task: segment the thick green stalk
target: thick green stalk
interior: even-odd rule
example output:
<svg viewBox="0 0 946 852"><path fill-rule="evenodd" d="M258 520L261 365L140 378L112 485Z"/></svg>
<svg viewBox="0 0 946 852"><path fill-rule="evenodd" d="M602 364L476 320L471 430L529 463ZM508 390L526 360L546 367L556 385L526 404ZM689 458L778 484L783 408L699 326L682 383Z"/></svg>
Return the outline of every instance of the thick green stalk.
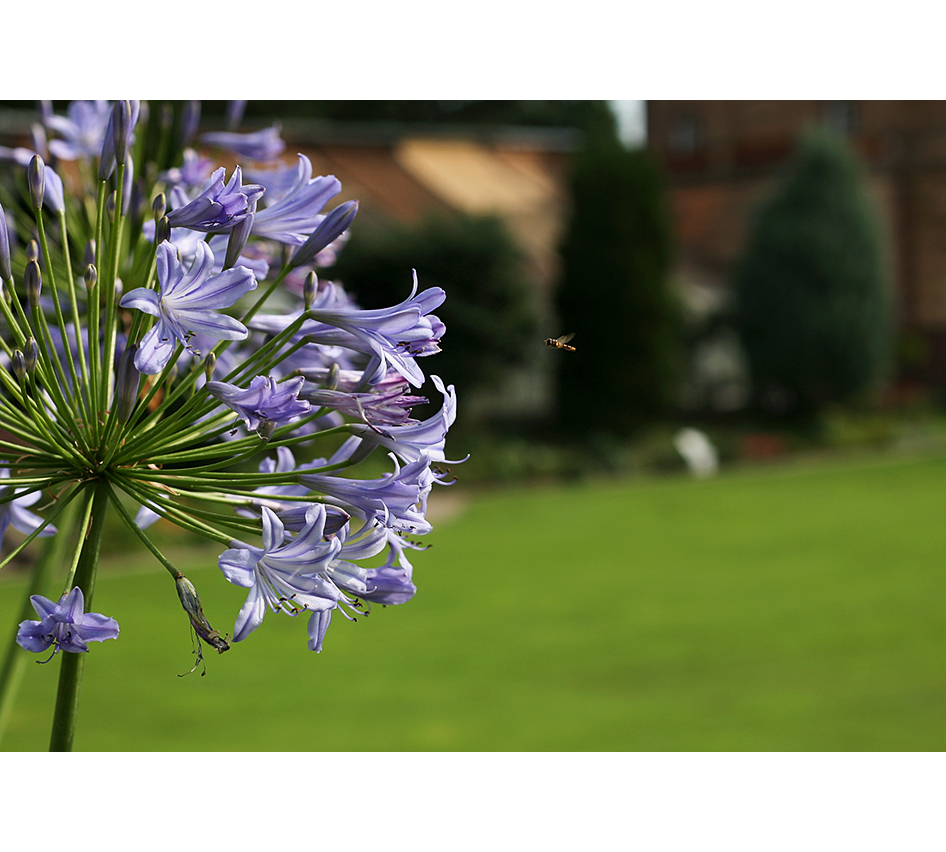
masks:
<svg viewBox="0 0 946 852"><path fill-rule="evenodd" d="M68 546L71 542L71 535L76 515L77 503L71 503L65 510L60 533L46 540L43 548L33 568L31 581L27 589L0 672L0 741L4 736L10 713L14 705L25 667L31 655L16 644L16 635L20 622L36 617L30 599L34 595L42 593L50 567L61 562Z"/></svg>
<svg viewBox="0 0 946 852"><path fill-rule="evenodd" d="M59 682L50 743L50 751L72 751L85 653L64 652L62 656ZM75 585L82 589L87 612L91 609L96 574L110 493L108 481L102 476L89 485L92 490L92 501L90 522L82 543L74 580Z"/></svg>

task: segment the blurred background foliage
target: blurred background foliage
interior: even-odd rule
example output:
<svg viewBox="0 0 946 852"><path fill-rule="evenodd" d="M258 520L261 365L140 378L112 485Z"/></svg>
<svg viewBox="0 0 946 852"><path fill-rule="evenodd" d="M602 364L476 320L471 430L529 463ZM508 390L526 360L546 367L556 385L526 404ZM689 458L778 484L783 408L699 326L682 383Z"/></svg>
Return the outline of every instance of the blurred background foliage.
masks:
<svg viewBox="0 0 946 852"><path fill-rule="evenodd" d="M832 404L868 403L890 374L891 336L891 296L881 232L857 158L840 137L823 130L806 133L782 180L764 202L751 229L745 253L734 279L738 328L746 351L752 384L752 402L758 410L775 417L813 416Z"/></svg>

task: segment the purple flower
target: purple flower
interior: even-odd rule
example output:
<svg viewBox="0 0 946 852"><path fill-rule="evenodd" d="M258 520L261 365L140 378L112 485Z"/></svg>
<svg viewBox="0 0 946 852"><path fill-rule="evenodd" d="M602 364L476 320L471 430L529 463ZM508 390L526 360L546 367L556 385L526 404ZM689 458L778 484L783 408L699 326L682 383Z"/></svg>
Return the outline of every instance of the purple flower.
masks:
<svg viewBox="0 0 946 852"><path fill-rule="evenodd" d="M192 347L191 340L196 334L214 340L243 340L248 334L246 327L236 319L220 313L216 309L230 307L247 292L256 288L258 284L251 271L245 267L235 267L217 275L210 275L214 262L213 252L206 243L197 243L195 259L186 274L173 246L166 242L157 247L157 274L161 293L140 287L124 295L120 303L122 307L135 308L158 318L157 324L142 338L134 363L139 372L149 375L159 372L168 362L178 341L190 352L199 355Z"/></svg>
<svg viewBox="0 0 946 852"><path fill-rule="evenodd" d="M385 392L363 393L353 393L336 390L316 389L302 392L301 396L311 403L338 411L373 425L402 425L410 422L409 413L412 406L428 402L425 397L404 394L409 385L405 382ZM373 430L369 427L357 433L362 435Z"/></svg>
<svg viewBox="0 0 946 852"><path fill-rule="evenodd" d="M105 100L83 101L72 101L67 109L67 116L50 115L45 120L46 126L60 134L63 138L50 140L48 146L51 153L63 160L89 159L101 155L106 131L112 117L112 106Z"/></svg>
<svg viewBox="0 0 946 852"><path fill-rule="evenodd" d="M393 455L395 471L373 480L354 480L328 474L301 474L298 480L313 491L325 495L333 502L355 515L365 519L377 519L386 527L422 535L428 533L432 528L425 518L427 497L435 477L431 471L429 460L423 457L406 465L402 469Z"/></svg>
<svg viewBox="0 0 946 852"><path fill-rule="evenodd" d="M389 308L373 310L361 310L353 308L323 308L314 304L307 314L316 322L349 332L361 345L362 350L381 357L414 386L421 387L425 376L414 361L414 357L431 355L439 351L439 342L445 330L444 324L435 316L428 314L446 300L445 292L439 287L430 288L417 295L418 282L415 270L411 295L403 302ZM322 342L319 338L320 328L305 331L317 342Z"/></svg>
<svg viewBox="0 0 946 852"><path fill-rule="evenodd" d="M456 416L456 395L453 384L446 388L439 377L431 376L432 381L444 397L443 406L437 414L427 420L400 425L391 425L382 430L370 425L361 423L351 424L351 433L367 440L384 446L398 454L405 461L413 461L425 455L430 461L446 461L444 452L446 435ZM307 398L312 399L313 395L309 394Z"/></svg>
<svg viewBox="0 0 946 852"><path fill-rule="evenodd" d="M300 154L294 182L281 198L256 213L253 225L253 235L292 245L301 245L325 218L321 212L326 203L341 191L341 182L331 175L312 178L312 165L307 157Z"/></svg>
<svg viewBox="0 0 946 852"><path fill-rule="evenodd" d="M24 507L34 505L40 498L40 492L36 492L18 497L0 505L0 540L10 525L25 535L31 534L38 528L46 523L44 519ZM39 533L39 537L48 537L54 535L58 529L50 523ZM9 470L4 468L0 470L0 481L9 477ZM0 496L6 496L9 491L9 486L0 485Z"/></svg>
<svg viewBox="0 0 946 852"><path fill-rule="evenodd" d="M182 227L204 232L216 232L230 229L244 219L250 212L253 202L258 200L265 191L263 187L255 184L242 185L242 173L240 167L236 166L228 183L224 184L225 168L219 167L211 176L198 195L189 201L182 188L176 187L171 190L169 201L174 208L167 214L168 222L172 227Z"/></svg>
<svg viewBox="0 0 946 852"><path fill-rule="evenodd" d="M84 594L78 586L54 603L41 595L33 595L30 599L36 612L40 617L40 621L26 620L20 623L16 642L26 650L35 653L41 653L54 645L54 653L65 651L73 653L85 652L89 650L87 643L93 641L99 642L119 637L119 626L116 620L101 614L84 612Z"/></svg>
<svg viewBox="0 0 946 852"><path fill-rule="evenodd" d="M226 131L210 132L201 135L201 139L205 144L216 145L228 149L243 157L253 160L272 160L279 156L285 149L285 143L279 136L280 128L277 124L269 128L249 133L242 133Z"/></svg>
<svg viewBox="0 0 946 852"><path fill-rule="evenodd" d="M400 567L387 566L376 569L369 569L366 573L366 581L367 591L360 596L370 602L385 605L394 605L407 602L415 595L416 589L407 570Z"/></svg>
<svg viewBox="0 0 946 852"><path fill-rule="evenodd" d="M239 613L234 628L234 642L242 641L262 622L267 605L272 611L296 615L305 610L321 612L335 608L341 602L348 602L342 592L328 578L326 572L341 549L342 543L337 537L323 540L325 508L314 503L307 512L307 523L297 536L287 539L284 526L276 514L264 506L262 512L263 534L262 548L237 542L219 557L218 564L226 579L232 583L250 590L246 601Z"/></svg>
<svg viewBox="0 0 946 852"><path fill-rule="evenodd" d="M234 410L244 421L248 429L257 430L264 421L277 424L286 423L309 412L311 406L308 402L298 399L298 393L305 381L301 376L279 384L272 376L257 376L252 381L248 389L242 389L235 385L220 381L212 381L205 384L209 393Z"/></svg>

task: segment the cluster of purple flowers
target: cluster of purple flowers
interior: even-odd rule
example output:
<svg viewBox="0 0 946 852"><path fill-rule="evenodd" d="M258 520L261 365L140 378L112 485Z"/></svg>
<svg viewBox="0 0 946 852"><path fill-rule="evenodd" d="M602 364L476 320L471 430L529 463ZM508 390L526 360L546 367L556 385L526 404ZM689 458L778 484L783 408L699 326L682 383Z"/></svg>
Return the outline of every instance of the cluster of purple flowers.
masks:
<svg viewBox="0 0 946 852"><path fill-rule="evenodd" d="M144 163L145 137L165 120L145 102L74 102L62 116L45 107L33 136L34 149L0 150L19 170L26 166L29 199L19 204L32 210L35 229L13 228L0 210L0 275L9 298L0 300L3 339L0 357L0 458L5 469L0 495L0 533L11 525L31 539L58 532L52 522L74 497L92 513L107 504L170 572L196 635L221 652L230 642L211 628L193 585L165 558L147 532L159 517L220 543L219 567L225 579L249 591L232 630L239 643L261 624L266 611L308 615L308 648L319 652L334 611L350 617L373 604L401 604L415 595L410 553L424 548L413 537L430 532L426 502L434 484L450 484L444 439L457 414L454 387L429 376L443 400L439 412L422 420L411 417L413 407L429 400L419 392L427 379L419 360L438 353L445 326L433 313L446 298L441 288L422 289L405 269L405 301L384 310L362 310L327 273L358 210L355 200L326 208L342 189L335 176L315 176L306 155L285 163L279 130L196 134L199 104L185 104L177 123L186 146L178 163ZM17 641L30 651L88 651L87 642L118 637L116 620L84 611L82 583L73 566L60 601L32 597L40 621L23 621ZM369 456L391 459L385 473L355 476L351 473ZM241 162L228 175L211 157L219 147ZM57 495L43 516L28 510L44 493ZM89 208L98 210L86 233L76 232ZM70 256L69 243L88 246L82 260Z"/></svg>

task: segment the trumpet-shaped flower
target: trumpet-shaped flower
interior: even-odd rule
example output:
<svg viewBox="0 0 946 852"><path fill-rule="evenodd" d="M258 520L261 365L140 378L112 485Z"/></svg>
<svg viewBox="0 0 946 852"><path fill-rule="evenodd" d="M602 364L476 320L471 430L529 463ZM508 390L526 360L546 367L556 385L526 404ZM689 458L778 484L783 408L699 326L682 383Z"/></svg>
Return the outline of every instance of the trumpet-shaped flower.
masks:
<svg viewBox="0 0 946 852"><path fill-rule="evenodd" d="M199 194L190 201L181 187L175 187L171 192L169 201L175 206L167 215L168 223L173 227L182 227L204 232L214 233L229 230L249 215L254 201L258 200L265 191L262 186L251 184L243 185L241 168L236 166L228 183L224 183L225 170L222 166L213 173Z"/></svg>
<svg viewBox="0 0 946 852"><path fill-rule="evenodd" d="M186 273L173 246L165 242L157 247L157 273L161 293L144 288L135 289L124 295L121 301L122 307L135 308L158 318L157 324L141 339L134 366L142 373L149 375L159 372L169 361L178 342L195 355L201 354L192 347L192 340L197 334L213 340L241 340L247 337L247 328L236 319L220 313L216 310L231 306L243 295L257 287L257 281L247 267L235 267L217 275L211 275L214 263L213 252L206 243L197 243L195 259Z"/></svg>
<svg viewBox="0 0 946 852"><path fill-rule="evenodd" d="M212 381L205 384L208 392L238 413L245 423L248 429L257 430L264 421L279 424L286 423L309 412L310 404L297 396L305 380L301 377L278 384L272 376L257 376L252 381L248 389L242 389L235 385L220 381Z"/></svg>
<svg viewBox="0 0 946 852"><path fill-rule="evenodd" d="M404 394L408 386L405 382L384 392L364 393L349 392L319 388L302 392L300 396L315 405L326 407L359 419L371 425L404 425L410 422L410 407L428 402L426 397ZM372 431L371 427L357 432L363 435Z"/></svg>
<svg viewBox="0 0 946 852"><path fill-rule="evenodd" d="M300 333L319 345L348 347L377 357L382 368L371 377L372 384L382 381L386 374L384 365L389 365L414 386L419 387L424 383L424 374L415 361L415 357L428 356L440 351L439 344L445 329L444 324L430 312L444 302L446 295L442 288L433 287L417 293L418 282L415 270L412 290L408 298L400 304L384 309L364 310L342 304L331 284L320 290L307 315L313 321L303 324ZM252 321L251 326L272 334L282 330L299 316L260 315Z"/></svg>
<svg viewBox="0 0 946 852"><path fill-rule="evenodd" d="M320 214L327 202L341 191L341 182L332 175L312 177L312 165L307 157L300 154L295 181L278 200L257 212L253 224L253 235L292 245L302 245L325 217Z"/></svg>
<svg viewBox="0 0 946 852"><path fill-rule="evenodd" d="M26 620L20 623L16 641L25 650L35 653L40 653L55 645L54 653L65 651L73 653L85 652L89 650L87 643L93 641L99 642L119 637L119 626L116 620L101 614L84 612L84 596L82 590L77 586L59 599L56 603L40 595L32 595L30 600L40 620Z"/></svg>
<svg viewBox="0 0 946 852"><path fill-rule="evenodd" d="M324 541L325 508L314 503L307 513L307 523L297 536L287 541L283 524L277 515L265 506L262 511L262 549L239 542L219 556L218 564L226 579L231 583L251 590L238 615L234 629L234 642L242 641L262 623L267 606L273 611L296 615L302 610L321 611L335 608L340 601L346 601L342 592L329 580L326 572L341 549L342 542L336 537Z"/></svg>
<svg viewBox="0 0 946 852"><path fill-rule="evenodd" d="M434 480L429 460L422 457L401 468L394 458L395 471L372 480L354 480L328 474L300 474L299 480L313 491L324 495L351 513L366 519L376 519L386 526L403 531L422 535L430 531L431 526L424 516L426 511L426 501Z"/></svg>
<svg viewBox="0 0 946 852"><path fill-rule="evenodd" d="M352 434L386 447L396 453L405 461L413 461L425 455L430 461L446 461L444 453L446 435L456 416L456 395L453 384L446 388L438 376L431 376L432 381L444 397L444 404L437 414L421 422L408 423L401 425L388 425L383 430L366 424L354 424L350 427Z"/></svg>

